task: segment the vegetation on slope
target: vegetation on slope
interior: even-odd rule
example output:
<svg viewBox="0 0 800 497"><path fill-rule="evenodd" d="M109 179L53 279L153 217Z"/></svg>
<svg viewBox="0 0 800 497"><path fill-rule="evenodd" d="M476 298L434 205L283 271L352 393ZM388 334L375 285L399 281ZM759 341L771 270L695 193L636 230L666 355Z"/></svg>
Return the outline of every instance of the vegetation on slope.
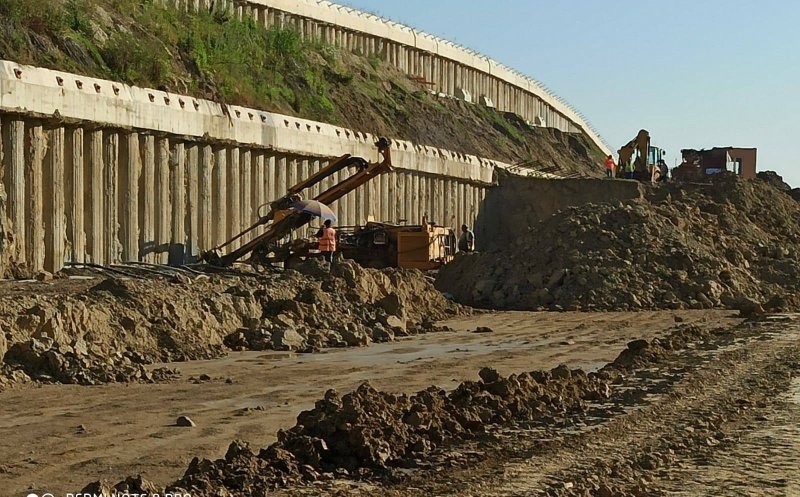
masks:
<svg viewBox="0 0 800 497"><path fill-rule="evenodd" d="M249 19L241 21L223 12L186 13L145 0L1 0L0 5L0 58L148 87L303 117L511 162L523 161L537 167L557 167L572 173L600 172L599 150L583 136L531 128L523 122L484 107L436 97L378 57L367 57L316 41L304 40L292 29L266 29Z"/></svg>

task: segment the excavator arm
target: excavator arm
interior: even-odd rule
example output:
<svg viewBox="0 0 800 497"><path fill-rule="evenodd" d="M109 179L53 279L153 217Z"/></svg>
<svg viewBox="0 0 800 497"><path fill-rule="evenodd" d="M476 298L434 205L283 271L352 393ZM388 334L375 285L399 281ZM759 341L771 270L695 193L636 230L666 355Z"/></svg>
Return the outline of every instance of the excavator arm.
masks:
<svg viewBox="0 0 800 497"><path fill-rule="evenodd" d="M291 207L293 203L302 199L301 192L316 185L334 174L351 166L356 166L358 172L329 188L313 199L327 206L367 183L379 175L392 170L390 141L383 137L375 144L382 159L380 162L370 163L363 158L346 155L340 157L310 177L289 188L286 195L270 203L270 210L251 226L231 239L201 255L202 259L208 263L217 266L229 266L257 250L274 245L293 231L309 223L314 216L296 210ZM220 255L222 249L261 226L268 225L265 232L228 254Z"/></svg>
<svg viewBox="0 0 800 497"><path fill-rule="evenodd" d="M618 160L620 169L624 170L626 166L632 160L636 160L636 172L642 172L647 171L647 160L650 144L650 136L647 130L642 129L638 133L636 137L618 150ZM633 158L636 152L638 152L637 157Z"/></svg>

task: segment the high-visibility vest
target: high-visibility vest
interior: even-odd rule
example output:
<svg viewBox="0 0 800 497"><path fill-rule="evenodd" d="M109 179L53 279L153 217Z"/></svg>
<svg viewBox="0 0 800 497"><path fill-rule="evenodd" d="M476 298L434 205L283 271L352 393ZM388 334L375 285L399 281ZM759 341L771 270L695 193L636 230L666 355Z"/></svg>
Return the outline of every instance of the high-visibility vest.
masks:
<svg viewBox="0 0 800 497"><path fill-rule="evenodd" d="M319 250L322 252L336 252L336 232L333 228L323 227L321 236L319 240Z"/></svg>
<svg viewBox="0 0 800 497"><path fill-rule="evenodd" d="M606 159L605 164L606 169L609 170L613 170L615 166L614 160L609 158L610 159Z"/></svg>
<svg viewBox="0 0 800 497"><path fill-rule="evenodd" d="M629 172L635 172L636 168L635 161L631 160L627 165L626 170Z"/></svg>

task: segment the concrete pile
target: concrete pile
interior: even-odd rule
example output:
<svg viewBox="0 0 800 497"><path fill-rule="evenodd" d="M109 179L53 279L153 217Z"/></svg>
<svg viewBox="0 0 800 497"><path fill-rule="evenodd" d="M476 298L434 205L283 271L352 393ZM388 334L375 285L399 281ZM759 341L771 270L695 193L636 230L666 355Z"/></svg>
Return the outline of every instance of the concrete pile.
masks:
<svg viewBox="0 0 800 497"><path fill-rule="evenodd" d="M5 359L0 384L23 376L40 381L88 384L117 381L151 381L171 377L172 371L146 370L145 364L213 358L232 350L285 350L311 352L325 347L359 346L417 333L440 330L433 321L469 311L445 299L418 270L370 270L345 260L329 270L318 263L310 263L297 271L274 272L255 277L206 277L165 280L106 279L89 283L65 279L36 284L36 288L25 287L0 303L0 356Z"/></svg>
<svg viewBox="0 0 800 497"><path fill-rule="evenodd" d="M299 414L296 427L278 433L278 442L255 453L245 443L235 442L231 444L224 458L215 461L195 458L181 480L169 487L168 491L186 493L199 497L223 495L260 495L295 482L346 477L362 478L386 473L395 467L416 467L439 446L479 437L492 425L534 421L584 411L587 400L601 400L611 396L611 387L596 375L561 366L550 371L538 371L503 377L495 369L485 368L480 371L480 381L466 381L450 393L433 386L414 395L396 395L378 391L366 383L344 397L331 390L310 410ZM95 482L88 488L111 487L107 483Z"/></svg>
<svg viewBox="0 0 800 497"><path fill-rule="evenodd" d="M650 189L643 198L584 205L559 211L526 231L521 229L515 242L500 250L459 257L440 271L436 286L462 303L486 308L532 310L609 310L737 307L747 299L755 300L767 310L797 309L800 286L800 204L764 181L743 181L734 176L720 175L709 185L671 185Z"/></svg>

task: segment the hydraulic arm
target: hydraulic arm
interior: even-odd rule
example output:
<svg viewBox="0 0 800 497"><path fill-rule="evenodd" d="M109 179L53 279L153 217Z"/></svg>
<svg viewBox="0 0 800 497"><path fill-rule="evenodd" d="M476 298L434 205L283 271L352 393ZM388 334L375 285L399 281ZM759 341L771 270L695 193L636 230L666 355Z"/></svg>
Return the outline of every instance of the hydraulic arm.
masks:
<svg viewBox="0 0 800 497"><path fill-rule="evenodd" d="M220 266L228 266L254 252L274 245L293 231L309 223L313 215L293 209L292 204L302 199L302 191L312 187L339 171L351 166L356 166L356 173L329 188L313 199L319 202L329 205L354 190L367 183L379 175L392 170L391 159L390 140L381 137L376 146L381 157L380 162L370 163L365 159L347 154L337 159L310 177L289 188L287 194L269 204L269 212L262 216L250 227L224 243L202 254L201 258L210 264ZM220 255L220 251L224 248L262 225L268 225L265 232L228 254Z"/></svg>

